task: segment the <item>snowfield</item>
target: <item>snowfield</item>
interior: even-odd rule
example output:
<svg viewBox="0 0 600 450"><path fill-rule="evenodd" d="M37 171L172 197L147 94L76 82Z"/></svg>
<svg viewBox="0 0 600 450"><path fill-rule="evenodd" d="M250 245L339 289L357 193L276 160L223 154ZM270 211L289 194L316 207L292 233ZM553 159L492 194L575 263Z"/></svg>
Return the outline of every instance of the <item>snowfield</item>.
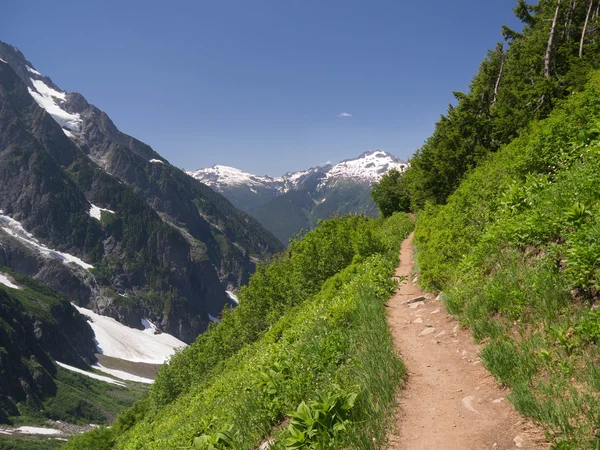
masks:
<svg viewBox="0 0 600 450"><path fill-rule="evenodd" d="M124 380L137 382L141 383L150 384L154 383L154 380L134 375L127 372L122 371L114 369L110 369L98 364L91 366L96 369L120 379Z"/></svg>
<svg viewBox="0 0 600 450"><path fill-rule="evenodd" d="M41 107L46 110L61 127L77 132L81 130L82 120L79 114L70 114L58 105L65 101L66 95L64 92L57 91L48 86L41 80L30 79L35 89L27 88L30 94L38 104Z"/></svg>
<svg viewBox="0 0 600 450"><path fill-rule="evenodd" d="M115 214L115 212L111 210L105 208L101 208L95 205L91 204L90 203L90 208L89 212L88 212L90 216L98 220L101 220L101 215L102 211L109 212L107 213Z"/></svg>
<svg viewBox="0 0 600 450"><path fill-rule="evenodd" d="M407 168L407 164L398 160L388 153L381 151L373 151L365 153L356 159L343 161L331 168L326 175L327 179L336 178L348 178L362 180L370 182L377 182L381 176L393 168L403 172Z"/></svg>
<svg viewBox="0 0 600 450"><path fill-rule="evenodd" d="M42 76L42 74L36 70L28 66L26 66L26 69L30 72L39 76Z"/></svg>
<svg viewBox="0 0 600 450"><path fill-rule="evenodd" d="M245 172L232 167L220 165L216 165L209 168L186 172L191 176L212 187L219 185L236 186L241 185L256 186L254 187L267 186L273 184L282 183L283 179L266 176L260 176Z"/></svg>
<svg viewBox="0 0 600 450"><path fill-rule="evenodd" d="M0 428L0 434L11 435L16 433L21 434L26 434L49 435L59 435L63 434L61 430L56 429L39 427L27 426L23 426L16 428Z"/></svg>
<svg viewBox="0 0 600 450"><path fill-rule="evenodd" d="M230 291L226 291L226 293L230 299L236 303L238 306L239 304L239 300L237 296L232 292Z"/></svg>
<svg viewBox="0 0 600 450"><path fill-rule="evenodd" d="M165 163L161 160L157 159L150 159L149 162L152 163L159 164L163 164Z"/></svg>
<svg viewBox="0 0 600 450"><path fill-rule="evenodd" d="M145 330L140 330L128 327L111 318L97 314L88 309L73 305L80 313L90 318L89 322L95 334L98 352L105 355L135 362L154 364L163 364L175 353L176 349L187 346L186 344L168 333L155 334L156 327L147 320L142 320Z"/></svg>
<svg viewBox="0 0 600 450"><path fill-rule="evenodd" d="M124 387L127 385L122 382L115 380L115 379L103 376L71 366L60 362L56 361L56 364L66 369L83 375L97 380L106 382L112 384L118 385Z"/></svg>
<svg viewBox="0 0 600 450"><path fill-rule="evenodd" d="M87 270L92 269L92 265L86 263L81 259L70 254L53 250L41 244L34 238L32 234L26 231L21 224L21 223L3 214L3 210L0 210L0 226L5 232L19 240L26 245L46 257L58 259L65 264L73 263Z"/></svg>
<svg viewBox="0 0 600 450"><path fill-rule="evenodd" d="M0 272L0 284L2 284L10 288L15 289L21 289L20 286L16 285L16 284L9 280L6 274Z"/></svg>

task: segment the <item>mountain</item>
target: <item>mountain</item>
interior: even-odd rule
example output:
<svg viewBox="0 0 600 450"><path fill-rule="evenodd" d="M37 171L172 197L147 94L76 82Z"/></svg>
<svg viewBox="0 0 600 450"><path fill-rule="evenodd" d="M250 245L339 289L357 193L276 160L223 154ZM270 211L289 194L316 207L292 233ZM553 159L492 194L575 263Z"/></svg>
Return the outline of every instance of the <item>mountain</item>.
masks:
<svg viewBox="0 0 600 450"><path fill-rule="evenodd" d="M138 386L132 386L111 377L106 377L89 372L91 364L97 364L94 332L66 297L29 277L0 267L0 423L11 423L17 415L19 423L38 422L50 419L82 424L110 422L117 412L131 405L146 390Z"/></svg>
<svg viewBox="0 0 600 450"><path fill-rule="evenodd" d="M378 212L370 197L370 186L392 167L403 172L408 167L406 162L384 151L376 150L363 153L356 158L345 160L335 165L327 165L297 172L289 172L280 177L259 176L230 167L218 165L208 168L187 172L193 177L221 193L236 206L252 215L265 227L286 244L292 236L304 229L313 228L319 219L351 213L364 213L370 216L376 216Z"/></svg>
<svg viewBox="0 0 600 450"><path fill-rule="evenodd" d="M132 327L141 328L141 319L148 318L160 329L190 343L210 324L210 316L218 316L224 306L233 303L227 292L246 283L257 262L281 250L283 246L253 218L238 210L221 195L171 165L148 145L119 131L107 114L87 102L81 94L64 92L49 78L39 73L17 48L0 41L0 211L0 264L49 285L77 304L110 316Z"/></svg>

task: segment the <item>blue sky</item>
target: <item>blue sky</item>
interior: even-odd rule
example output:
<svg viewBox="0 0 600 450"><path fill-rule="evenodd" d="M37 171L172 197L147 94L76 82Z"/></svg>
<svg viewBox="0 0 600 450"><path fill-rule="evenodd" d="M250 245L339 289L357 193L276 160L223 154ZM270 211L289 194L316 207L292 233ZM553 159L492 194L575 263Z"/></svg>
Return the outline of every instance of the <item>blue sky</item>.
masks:
<svg viewBox="0 0 600 450"><path fill-rule="evenodd" d="M427 2L396 0L221 0L203 1L105 0L101 2L60 0L4 0L1 39L19 48L40 72L51 77L63 90L82 92L90 102L107 112L121 130L148 143L172 163L182 168L193 169L220 163L256 173L273 175L356 156L366 150L379 148L406 159L421 146L452 99L452 91L465 90L487 50L501 39L500 25L518 26L511 10L516 0L431 0Z"/></svg>

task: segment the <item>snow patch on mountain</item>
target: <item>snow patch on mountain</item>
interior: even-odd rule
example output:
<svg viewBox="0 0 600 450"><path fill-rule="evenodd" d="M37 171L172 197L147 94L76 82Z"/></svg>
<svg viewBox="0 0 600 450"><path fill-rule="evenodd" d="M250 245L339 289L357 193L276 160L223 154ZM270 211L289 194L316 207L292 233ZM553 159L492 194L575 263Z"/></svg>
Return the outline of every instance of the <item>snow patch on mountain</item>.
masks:
<svg viewBox="0 0 600 450"><path fill-rule="evenodd" d="M281 183L282 179L265 176L260 176L248 173L232 167L220 165L216 165L209 168L186 172L191 176L210 186L215 187L220 184L230 186L246 185L251 186L261 186L265 184L276 183Z"/></svg>
<svg viewBox="0 0 600 450"><path fill-rule="evenodd" d="M150 159L149 161L150 163L159 164L163 164L165 163L161 160L157 159Z"/></svg>
<svg viewBox="0 0 600 450"><path fill-rule="evenodd" d="M8 64L7 61L6 61L1 58L0 57L0 62L2 62Z"/></svg>
<svg viewBox="0 0 600 450"><path fill-rule="evenodd" d="M107 212L113 214L115 214L115 212L111 210L105 208L101 208L95 205L91 204L90 205L90 209L88 212L90 216L98 220L101 220L101 215L102 211Z"/></svg>
<svg viewBox="0 0 600 450"><path fill-rule="evenodd" d="M134 375L127 372L122 371L114 369L107 368L99 364L92 365L92 367L98 370L113 376L120 379L128 381L132 381L141 383L150 384L154 383L154 380L147 378Z"/></svg>
<svg viewBox="0 0 600 450"><path fill-rule="evenodd" d="M141 330L128 327L109 317L97 314L91 310L74 305L79 312L90 319L88 321L95 334L98 352L105 355L135 362L154 364L163 364L175 353L176 349L187 346L184 342L167 333L160 333L148 319L141 321L145 329Z"/></svg>
<svg viewBox="0 0 600 450"><path fill-rule="evenodd" d="M0 272L0 284L1 284L10 288L15 289L21 289L20 286L19 286L9 279L7 275L3 273Z"/></svg>
<svg viewBox="0 0 600 450"><path fill-rule="evenodd" d="M231 300L237 304L238 306L239 304L239 300L237 296L232 292L230 291L226 291L226 293L230 300Z"/></svg>
<svg viewBox="0 0 600 450"><path fill-rule="evenodd" d="M71 114L64 110L58 103L64 103L66 97L66 93L58 91L48 86L41 80L37 80L30 78L35 90L28 87L28 91L41 108L46 110L61 127L77 132L81 130L82 120L79 114Z"/></svg>
<svg viewBox="0 0 600 450"><path fill-rule="evenodd" d="M93 265L88 264L79 258L70 254L50 249L36 240L33 235L25 230L21 224L21 223L3 214L3 210L0 210L0 227L8 234L19 240L27 246L33 249L44 256L50 258L54 258L59 260L66 264L73 263L87 270L92 269Z"/></svg>
<svg viewBox="0 0 600 450"><path fill-rule="evenodd" d="M384 151L376 150L363 153L357 158L343 161L333 166L329 165L296 172L289 172L280 177L260 176L245 172L229 166L216 165L212 167L186 172L191 176L208 185L218 190L234 187L247 186L253 193L257 193L255 188L260 187L281 193L304 188L303 183L310 176L315 175L320 178L318 187L322 188L328 183L339 179L370 183L378 181L381 176L392 168L402 171L406 170L407 163Z"/></svg>
<svg viewBox="0 0 600 450"><path fill-rule="evenodd" d="M407 168L407 164L392 155L382 151L374 151L364 153L356 159L345 160L334 166L330 170L326 172L326 179L339 178L343 178L374 182L378 181L380 177L392 169L403 171Z"/></svg>
<svg viewBox="0 0 600 450"><path fill-rule="evenodd" d="M124 387L127 385L120 381L107 377L90 372L56 361L56 364L70 371L75 372L94 379L112 384L118 385Z"/></svg>
<svg viewBox="0 0 600 450"><path fill-rule="evenodd" d="M39 76L42 76L42 74L36 70L29 66L26 66L26 69L30 72Z"/></svg>
<svg viewBox="0 0 600 450"><path fill-rule="evenodd" d="M29 435L59 435L63 434L61 430L50 428L39 427L29 426L21 426L17 428L0 428L0 434L11 435L15 433Z"/></svg>

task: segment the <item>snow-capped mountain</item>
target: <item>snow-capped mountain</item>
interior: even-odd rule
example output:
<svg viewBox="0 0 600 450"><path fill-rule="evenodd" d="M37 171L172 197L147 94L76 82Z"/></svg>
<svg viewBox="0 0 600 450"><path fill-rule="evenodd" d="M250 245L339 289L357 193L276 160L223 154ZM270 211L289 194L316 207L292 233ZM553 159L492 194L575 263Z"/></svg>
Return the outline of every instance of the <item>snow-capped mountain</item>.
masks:
<svg viewBox="0 0 600 450"><path fill-rule="evenodd" d="M380 150L365 152L355 159L349 159L341 162L332 167L325 173L328 180L340 179L362 181L370 183L378 181L382 175L393 169L404 171L407 167L407 163L391 154Z"/></svg>
<svg viewBox="0 0 600 450"><path fill-rule="evenodd" d="M345 160L335 165L320 166L297 172L289 172L279 177L262 176L248 173L232 167L220 165L188 172L188 174L208 185L225 196L237 207L253 215L283 242L287 242L292 235L303 229L313 228L318 219L326 218L336 214L357 213L376 215L377 211L370 197L370 186L392 168L401 171L406 170L408 164L390 153L379 150L365 152L356 158Z"/></svg>
<svg viewBox="0 0 600 450"><path fill-rule="evenodd" d="M376 181L384 174L392 168L402 171L406 169L407 163L389 153L379 150L365 152L356 158L345 160L333 166L329 165L311 168L305 171L289 172L280 177L261 176L249 173L229 166L217 165L211 167L188 172L189 175L222 192L228 188L244 186L250 189L269 189L283 193L304 188L307 179L317 177L321 187L334 180L350 180L360 182L372 183Z"/></svg>
<svg viewBox="0 0 600 450"><path fill-rule="evenodd" d="M33 65L16 47L0 41L0 263L51 286L79 305L112 317L127 325L138 327L143 316L152 319L159 329L191 343L231 301L226 292L245 283L258 260L283 248L280 242L251 217L233 207L223 196L174 167L148 145L120 131L107 114L88 102L82 94L63 90ZM21 235L9 227L10 223L22 224Z"/></svg>

